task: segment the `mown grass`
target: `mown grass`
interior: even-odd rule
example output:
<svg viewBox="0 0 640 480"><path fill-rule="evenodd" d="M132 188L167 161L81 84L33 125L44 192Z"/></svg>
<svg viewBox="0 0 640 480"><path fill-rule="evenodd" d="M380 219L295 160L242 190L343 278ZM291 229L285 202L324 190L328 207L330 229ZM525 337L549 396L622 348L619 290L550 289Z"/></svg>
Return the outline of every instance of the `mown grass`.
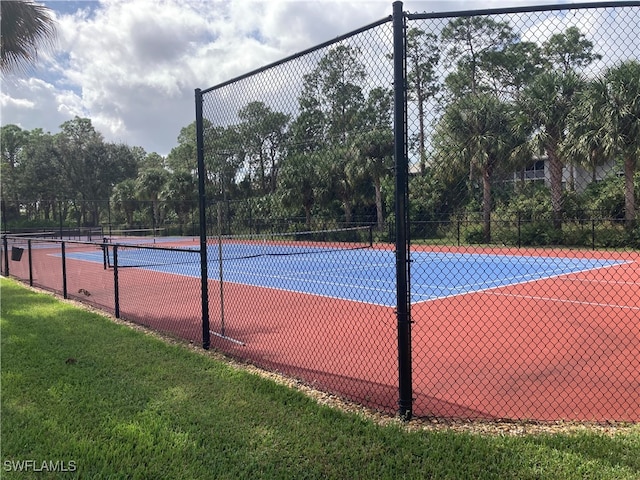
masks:
<svg viewBox="0 0 640 480"><path fill-rule="evenodd" d="M410 431L396 424L381 426L366 418L322 406L303 394L180 345L171 344L44 294L37 293L3 277L1 281L1 442L2 478L129 478L134 479L343 478L550 479L640 479L640 426L612 435L589 431L569 434L542 434L517 437L441 431ZM39 468L43 462L73 462L74 472L15 472L15 462L32 460Z"/></svg>

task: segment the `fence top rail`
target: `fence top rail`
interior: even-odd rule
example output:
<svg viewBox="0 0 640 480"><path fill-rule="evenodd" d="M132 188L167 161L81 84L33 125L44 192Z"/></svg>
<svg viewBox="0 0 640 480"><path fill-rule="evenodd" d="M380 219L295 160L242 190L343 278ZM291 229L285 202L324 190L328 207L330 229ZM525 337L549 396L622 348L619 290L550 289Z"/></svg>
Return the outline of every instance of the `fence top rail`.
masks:
<svg viewBox="0 0 640 480"><path fill-rule="evenodd" d="M492 15L535 12L606 8L616 8L640 6L640 0L611 0L600 2L580 3L549 5L542 5L473 10L425 13L404 13L407 19L412 20ZM224 87L301 57L349 38L353 36L391 21L394 17L390 15L379 20L309 48L296 53L264 66L205 89L197 89L201 95Z"/></svg>
<svg viewBox="0 0 640 480"><path fill-rule="evenodd" d="M51 231L43 231L41 232L15 233L2 232L2 236L29 239L30 238L38 238L36 239L48 238L56 236L59 232Z"/></svg>
<svg viewBox="0 0 640 480"><path fill-rule="evenodd" d="M200 94L203 95L209 92L220 89L224 87L268 70L301 57L308 54L347 39L358 34L389 22L393 19L390 14L389 16L339 36L327 41L286 57L282 59L246 73L206 89L200 90Z"/></svg>
<svg viewBox="0 0 640 480"><path fill-rule="evenodd" d="M19 240L23 245L25 241L33 240L40 243L67 244L90 245L101 247L116 247L155 250L166 250L184 252L196 253L200 251L199 247L197 248L189 248L165 246L161 246L157 244L149 245L139 244L96 241L88 241L61 239L56 239L37 237L33 236L29 237L21 235L7 234L2 235L3 241L11 239Z"/></svg>
<svg viewBox="0 0 640 480"><path fill-rule="evenodd" d="M587 9L610 8L635 7L640 6L640 1L636 0L613 0L611 1L547 5L539 5L501 8L472 10L442 12L420 13L407 13L406 16L408 20L421 20L456 17L464 17L507 14L573 10Z"/></svg>

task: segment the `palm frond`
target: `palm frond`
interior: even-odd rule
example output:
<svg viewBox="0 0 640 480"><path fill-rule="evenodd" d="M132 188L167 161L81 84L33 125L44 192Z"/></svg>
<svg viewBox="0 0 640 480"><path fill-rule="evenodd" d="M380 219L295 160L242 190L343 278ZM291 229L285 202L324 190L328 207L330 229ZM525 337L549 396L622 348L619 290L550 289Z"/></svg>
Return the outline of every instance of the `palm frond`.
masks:
<svg viewBox="0 0 640 480"><path fill-rule="evenodd" d="M0 29L1 33L0 50L0 70L4 73L15 71L25 70L28 65L33 65L38 57L38 53L44 49L49 49L55 46L57 37L55 21L50 15L50 10L45 6L22 0L2 0L0 4Z"/></svg>

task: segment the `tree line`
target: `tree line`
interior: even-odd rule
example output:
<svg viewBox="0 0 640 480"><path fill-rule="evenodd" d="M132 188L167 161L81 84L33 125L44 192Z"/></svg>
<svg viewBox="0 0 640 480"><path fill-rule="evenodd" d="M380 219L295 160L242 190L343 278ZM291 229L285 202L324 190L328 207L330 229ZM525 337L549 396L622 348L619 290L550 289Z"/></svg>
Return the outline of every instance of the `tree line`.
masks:
<svg viewBox="0 0 640 480"><path fill-rule="evenodd" d="M567 217L587 208L621 223L629 233L637 228L638 159L640 155L640 61L633 59L613 65L597 75L588 75L588 67L601 58L585 35L573 26L539 44L522 40L509 23L488 17L467 17L450 20L438 36L415 27L407 30L407 99L417 112L415 123L411 125L410 156L415 162L410 179L410 213L412 220L446 222L468 212L480 212L480 240L492 241L492 217L518 211L532 218L541 214L554 232L561 232ZM310 72L304 75L295 115L278 111L261 101L250 101L236 112L237 124L222 126L204 120L207 198L213 203L224 203L227 223L231 215L258 218L296 218L301 227L311 228L320 222L352 224L358 220L376 224L381 232L394 213L392 95L390 85L372 86L361 49L342 43L328 49ZM58 134L23 130L14 125L2 126L2 189L3 215L9 223L29 219L35 223L59 220L89 226L110 222L128 226L186 225L197 220L196 135L194 122L179 132L176 145L166 157L135 147L108 143L85 117L63 123ZM523 174L513 182L514 172L524 172L535 158L546 158L548 186L528 185ZM585 191L577 191L570 175L577 165L594 173L591 184ZM604 164L618 165L604 181L596 182L596 170Z"/></svg>

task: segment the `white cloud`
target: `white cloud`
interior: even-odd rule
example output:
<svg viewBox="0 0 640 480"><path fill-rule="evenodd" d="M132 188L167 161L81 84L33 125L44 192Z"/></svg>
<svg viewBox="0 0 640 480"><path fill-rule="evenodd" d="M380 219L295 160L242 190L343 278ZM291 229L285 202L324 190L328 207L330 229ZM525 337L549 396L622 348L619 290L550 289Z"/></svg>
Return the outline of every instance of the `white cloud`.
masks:
<svg viewBox="0 0 640 480"><path fill-rule="evenodd" d="M14 98L0 91L0 105L4 108L12 108L19 109L30 110L34 109L36 105L32 100L21 98Z"/></svg>
<svg viewBox="0 0 640 480"><path fill-rule="evenodd" d="M339 1L317 0L302 1L286 0L251 1L245 0L104 0L100 2L54 2L47 4L56 9L59 26L58 51L55 56L42 56L40 67L27 78L2 78L2 124L15 123L27 129L40 128L56 133L60 124L78 115L88 117L107 140L141 146L166 156L175 145L180 129L194 121L194 89L210 87L388 16L392 11L392 2L384 0ZM525 4L522 0L473 2L457 1L406 1L403 8L411 12L463 10ZM594 20L589 28L615 30L615 19L604 23Z"/></svg>
<svg viewBox="0 0 640 480"><path fill-rule="evenodd" d="M88 113L82 107L82 99L72 91L58 88L54 85L43 80L31 77L26 79L22 78L3 81L2 104L2 125L12 123L29 130L36 128L41 128L46 131L57 132L60 124L76 115L84 116Z"/></svg>

